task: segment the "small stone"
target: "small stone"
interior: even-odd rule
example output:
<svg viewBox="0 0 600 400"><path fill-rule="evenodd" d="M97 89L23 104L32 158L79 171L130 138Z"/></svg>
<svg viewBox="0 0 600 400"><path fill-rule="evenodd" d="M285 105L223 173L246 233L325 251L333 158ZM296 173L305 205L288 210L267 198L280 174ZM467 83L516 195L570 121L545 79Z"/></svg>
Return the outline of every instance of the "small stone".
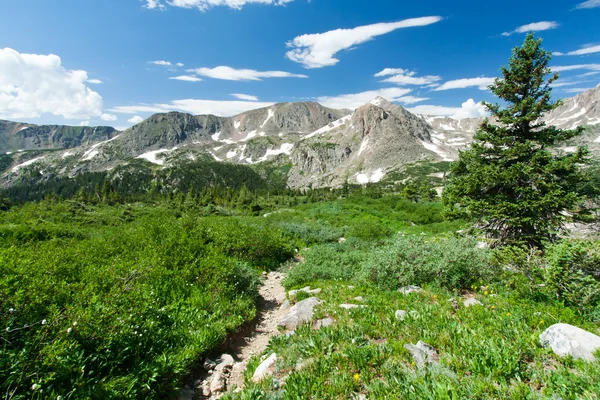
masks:
<svg viewBox="0 0 600 400"><path fill-rule="evenodd" d="M582 359L592 362L596 360L594 354L600 347L600 337L592 333L571 325L559 323L548 327L540 336L540 344L544 347L550 347L554 353L562 357L567 356L571 356L575 359Z"/></svg>
<svg viewBox="0 0 600 400"><path fill-rule="evenodd" d="M474 298L468 298L463 301L464 306L468 308L473 306L478 305L482 306L483 305L481 302Z"/></svg>
<svg viewBox="0 0 600 400"><path fill-rule="evenodd" d="M257 383L264 379L264 378L273 374L273 369L277 359L276 353L273 353L271 356L261 363L255 371L251 380L255 383Z"/></svg>
<svg viewBox="0 0 600 400"><path fill-rule="evenodd" d="M318 330L324 327L332 326L334 324L334 320L333 319L328 317L317 321L316 322L314 326L314 329Z"/></svg>
<svg viewBox="0 0 600 400"><path fill-rule="evenodd" d="M399 292L403 294L408 294L421 292L422 290L420 287L412 285L411 285L409 286L408 286L398 289L398 293Z"/></svg>
<svg viewBox="0 0 600 400"><path fill-rule="evenodd" d="M410 344L405 344L404 346L411 354L414 360L417 367L422 368L429 364L437 364L439 356L436 350L431 346L424 342L420 341L416 345Z"/></svg>
<svg viewBox="0 0 600 400"><path fill-rule="evenodd" d="M231 371L229 382L229 387L233 388L234 387L240 388L244 386L244 373L247 367L247 362L239 362L234 364Z"/></svg>
<svg viewBox="0 0 600 400"><path fill-rule="evenodd" d="M398 310L395 312L395 316L398 321L404 321L408 314L408 312L404 310Z"/></svg>
<svg viewBox="0 0 600 400"><path fill-rule="evenodd" d="M233 357L231 355L227 354L222 354L218 360L217 361L218 364L216 365L215 370L221 371L225 369L229 368L233 366L235 362Z"/></svg>
<svg viewBox="0 0 600 400"><path fill-rule="evenodd" d="M222 392L226 387L226 378L223 370L215 370L210 381L210 391L212 395Z"/></svg>
<svg viewBox="0 0 600 400"><path fill-rule="evenodd" d="M361 308L365 308L367 306L363 305L347 304L340 304L340 307L348 310L353 309Z"/></svg>

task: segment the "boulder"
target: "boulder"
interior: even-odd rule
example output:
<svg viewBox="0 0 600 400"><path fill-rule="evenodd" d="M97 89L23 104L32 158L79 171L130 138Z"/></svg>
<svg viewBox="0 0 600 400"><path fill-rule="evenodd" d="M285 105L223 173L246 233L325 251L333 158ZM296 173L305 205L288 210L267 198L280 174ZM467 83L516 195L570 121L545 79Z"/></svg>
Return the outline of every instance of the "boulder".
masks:
<svg viewBox="0 0 600 400"><path fill-rule="evenodd" d="M289 300L285 299L279 309L281 311L283 311L289 309L291 305L290 304Z"/></svg>
<svg viewBox="0 0 600 400"><path fill-rule="evenodd" d="M583 359L589 361L595 361L594 353L600 348L600 337L594 334L574 326L562 323L558 323L547 328L540 336L540 344L544 347L549 347L558 355L562 357L570 355L575 359Z"/></svg>
<svg viewBox="0 0 600 400"><path fill-rule="evenodd" d="M216 370L214 371L221 371L225 369L227 369L233 366L235 362L233 357L231 355L227 354L222 354L217 360L217 364L214 369Z"/></svg>
<svg viewBox="0 0 600 400"><path fill-rule="evenodd" d="M298 293L301 292L305 292L305 293L313 295L318 294L323 290L319 288L311 290L311 286L308 286L303 288L289 291L288 295L291 300L295 299Z"/></svg>
<svg viewBox="0 0 600 400"><path fill-rule="evenodd" d="M421 292L422 290L420 287L412 285L411 285L409 286L408 286L398 289L398 293L399 292L403 294L408 294Z"/></svg>
<svg viewBox="0 0 600 400"><path fill-rule="evenodd" d="M332 326L334 324L334 320L333 319L328 317L317 321L316 322L313 328L318 330L324 327Z"/></svg>
<svg viewBox="0 0 600 400"><path fill-rule="evenodd" d="M395 312L395 316L398 321L404 321L408 314L408 312L404 310L398 310Z"/></svg>
<svg viewBox="0 0 600 400"><path fill-rule="evenodd" d="M253 375L252 380L254 383L258 383L266 377L272 375L275 363L276 363L277 357L276 353L273 353L272 355L261 363L255 371Z"/></svg>
<svg viewBox="0 0 600 400"><path fill-rule="evenodd" d="M482 306L483 305L481 302L474 298L468 298L463 301L464 306L468 308L476 305Z"/></svg>
<svg viewBox="0 0 600 400"><path fill-rule="evenodd" d="M437 364L439 356L436 350L431 346L421 341L419 341L416 345L410 344L405 344L405 348L410 352L414 360L416 365L420 368L422 368L429 364Z"/></svg>
<svg viewBox="0 0 600 400"><path fill-rule="evenodd" d="M312 297L301 301L293 306L285 317L278 322L278 326L284 327L288 330L294 330L300 325L307 322L311 322L313 315L315 306L321 303L321 301L315 297Z"/></svg>

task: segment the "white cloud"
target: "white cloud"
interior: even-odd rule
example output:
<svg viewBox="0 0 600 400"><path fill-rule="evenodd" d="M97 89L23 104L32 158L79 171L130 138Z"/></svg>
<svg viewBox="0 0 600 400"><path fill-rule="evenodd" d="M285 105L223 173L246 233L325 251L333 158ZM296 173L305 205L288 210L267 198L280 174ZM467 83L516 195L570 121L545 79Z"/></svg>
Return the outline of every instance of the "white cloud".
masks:
<svg viewBox="0 0 600 400"><path fill-rule="evenodd" d="M126 114L149 113L162 113L172 111L179 111L194 114L210 114L220 116L232 116L247 111L260 108L268 107L274 104L273 102L232 101L194 99L193 99L182 99L163 104L142 104L131 106L120 106L110 109L111 112Z"/></svg>
<svg viewBox="0 0 600 400"><path fill-rule="evenodd" d="M442 18L438 16L430 16L428 17L414 18L391 23L380 23L362 26L351 29L338 29L318 34L307 34L299 36L288 42L287 46L293 49L286 53L287 58L302 65L307 68L318 68L335 65L340 61L334 57L337 53L343 50L347 50L355 46L366 42L378 36L389 33L398 29L411 27L424 26L439 22Z"/></svg>
<svg viewBox="0 0 600 400"><path fill-rule="evenodd" d="M195 76L189 75L183 75L181 76L170 77L167 79L172 80L176 80L192 82L197 82L202 81L202 79Z"/></svg>
<svg viewBox="0 0 600 400"><path fill-rule="evenodd" d="M253 101L257 101L259 100L257 96L250 95L244 94L231 94L231 96L235 97L241 100Z"/></svg>
<svg viewBox="0 0 600 400"><path fill-rule="evenodd" d="M192 72L198 75L208 77L215 79L238 81L259 81L263 78L308 78L308 76L299 74L294 74L282 71L259 71L248 69L236 69L226 66L220 66L213 68L197 68L188 70L188 72Z"/></svg>
<svg viewBox="0 0 600 400"><path fill-rule="evenodd" d="M104 113L105 114L101 114L100 118L105 121L114 121L118 119L118 118L116 115Z"/></svg>
<svg viewBox="0 0 600 400"><path fill-rule="evenodd" d="M162 66L171 66L172 64L171 62L163 60L156 60L154 61L148 61L149 64L152 64Z"/></svg>
<svg viewBox="0 0 600 400"><path fill-rule="evenodd" d="M203 12L213 7L220 6L226 6L235 9L241 9L245 4L285 5L295 0L166 0L165 2L171 6L185 8L196 8ZM150 9L164 9L165 5L159 0L146 0L146 7Z"/></svg>
<svg viewBox="0 0 600 400"><path fill-rule="evenodd" d="M596 71L600 71L600 64L576 64L578 65L556 66L552 67L552 71L555 72L559 72L577 70L583 69L585 70Z"/></svg>
<svg viewBox="0 0 600 400"><path fill-rule="evenodd" d="M179 62L174 65L177 67L182 67L185 65L183 63Z"/></svg>
<svg viewBox="0 0 600 400"><path fill-rule="evenodd" d="M429 85L441 80L441 76L433 76L431 75L419 77L415 76L417 72L399 68L397 69L387 68L374 75L376 77L392 76L383 80L382 82L386 82L393 83L397 84L401 86L406 85Z"/></svg>
<svg viewBox="0 0 600 400"><path fill-rule="evenodd" d="M62 66L60 57L53 55L22 54L10 48L0 49L0 118L37 118L46 113L64 117L70 119L84 119L97 117L102 114L103 101L100 95L88 88L85 84L88 79L87 71L78 70L67 70Z"/></svg>
<svg viewBox="0 0 600 400"><path fill-rule="evenodd" d="M136 115L136 116L133 117L127 120L129 122L133 124L137 124L143 121L144 119L141 117Z"/></svg>
<svg viewBox="0 0 600 400"><path fill-rule="evenodd" d="M577 9L584 9L595 8L600 7L600 0L588 0L581 3L576 6Z"/></svg>
<svg viewBox="0 0 600 400"><path fill-rule="evenodd" d="M586 87L588 88L575 88L561 89L561 91L568 93L579 93L592 89L591 87Z"/></svg>
<svg viewBox="0 0 600 400"><path fill-rule="evenodd" d="M461 104L461 107L451 107L431 105L422 105L407 109L412 113L422 115L445 116L449 116L456 119L483 117L490 115L482 102L476 103L472 98Z"/></svg>
<svg viewBox="0 0 600 400"><path fill-rule="evenodd" d="M90 124L89 121L81 121L79 124L79 126L84 127L90 126L88 125Z"/></svg>
<svg viewBox="0 0 600 400"><path fill-rule="evenodd" d="M598 53L600 52L600 45L596 45L594 46L590 46L584 47L578 50L573 51L566 53L555 52L552 54L559 56L571 56L584 55Z"/></svg>
<svg viewBox="0 0 600 400"><path fill-rule="evenodd" d="M437 91L441 91L453 89L461 89L471 87L477 87L482 90L486 90L488 85L494 84L495 78L481 77L476 78L467 78L448 81L432 90Z"/></svg>
<svg viewBox="0 0 600 400"><path fill-rule="evenodd" d="M414 102L415 98L411 96L403 97L412 91L410 89L402 88L383 88L385 89L374 90L353 94L346 94L335 96L326 96L318 97L317 101L321 104L327 107L339 109L355 109L368 103L379 96L393 102L401 102L405 99L408 99L408 102Z"/></svg>
<svg viewBox="0 0 600 400"><path fill-rule="evenodd" d="M516 33L525 33L533 31L543 31L557 28L560 25L554 21L542 21L540 22L532 23L517 27L514 31L501 33L504 36L509 36Z"/></svg>
<svg viewBox="0 0 600 400"><path fill-rule="evenodd" d="M98 79L89 79L85 81L88 83L95 84L101 84L104 82Z"/></svg>

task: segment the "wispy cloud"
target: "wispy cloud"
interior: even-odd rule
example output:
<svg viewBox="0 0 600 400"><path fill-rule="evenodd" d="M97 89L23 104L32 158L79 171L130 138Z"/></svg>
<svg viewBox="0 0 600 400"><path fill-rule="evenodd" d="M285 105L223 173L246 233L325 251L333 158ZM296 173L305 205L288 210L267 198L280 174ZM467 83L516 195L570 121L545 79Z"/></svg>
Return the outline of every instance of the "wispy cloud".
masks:
<svg viewBox="0 0 600 400"><path fill-rule="evenodd" d="M171 77L167 78L170 80L175 80L191 82L197 82L202 81L202 79L192 75L183 75L179 76Z"/></svg>
<svg viewBox="0 0 600 400"><path fill-rule="evenodd" d="M432 90L437 91L441 91L455 89L461 89L471 87L477 87L482 90L486 90L488 85L494 84L495 78L483 77L479 77L475 78L467 78L448 81Z"/></svg>
<svg viewBox="0 0 600 400"><path fill-rule="evenodd" d="M156 60L154 61L148 61L148 64L158 65L159 66L167 66L169 67L173 66L178 67L182 67L185 65L184 64L179 62L175 63L169 62L171 61L160 60Z"/></svg>
<svg viewBox="0 0 600 400"><path fill-rule="evenodd" d="M504 36L509 36L516 33L525 33L533 31L543 31L557 28L560 25L554 21L542 21L523 25L510 32L505 32L501 34Z"/></svg>
<svg viewBox="0 0 600 400"><path fill-rule="evenodd" d="M85 81L88 83L95 84L101 84L104 82L98 79L89 79Z"/></svg>
<svg viewBox="0 0 600 400"><path fill-rule="evenodd" d="M387 82L397 84L401 86L406 85L428 85L432 84L441 80L441 76L435 76L431 75L425 76L420 77L416 76L416 72L405 69L397 68L387 68L374 75L376 77L380 77L391 76L383 80L382 82Z"/></svg>
<svg viewBox="0 0 600 400"><path fill-rule="evenodd" d="M168 103L148 104L143 104L124 106L118 106L108 110L116 113L127 114L156 113L162 113L172 111L179 111L194 114L210 114L220 116L232 116L247 111L272 106L273 102L234 101L194 99L184 99L180 100L175 100Z"/></svg>
<svg viewBox="0 0 600 400"><path fill-rule="evenodd" d="M166 0L166 3L171 6L183 8L195 8L203 12L213 7L220 6L226 6L235 9L241 9L244 5L249 4L280 5L284 5L295 0ZM166 9L165 4L160 0L146 0L146 8L153 9Z"/></svg>
<svg viewBox="0 0 600 400"><path fill-rule="evenodd" d="M406 104L412 104L418 102L427 100L427 98L420 98L406 95L411 92L411 89L401 88L383 88L385 89L374 90L351 94L344 94L336 96L326 96L318 97L317 100L320 104L331 108L342 109L355 109L368 103L379 96L393 102L400 102Z"/></svg>
<svg viewBox="0 0 600 400"><path fill-rule="evenodd" d="M334 57L337 53L343 50L347 50L355 46L366 42L373 39L378 36L389 33L398 29L430 25L438 22L443 18L438 16L430 16L428 17L414 18L391 23L380 23L362 26L351 29L338 29L322 33L301 35L288 42L287 46L293 49L286 53L287 58L302 65L307 68L320 68L337 64L340 60Z"/></svg>
<svg viewBox="0 0 600 400"><path fill-rule="evenodd" d="M241 100L252 101L257 101L259 100L257 96L250 95L246 94L231 94L231 96L235 97Z"/></svg>
<svg viewBox="0 0 600 400"><path fill-rule="evenodd" d="M583 47L580 49L573 51L565 53L557 52L553 52L553 55L560 56L574 56L592 54L596 53L600 53L600 45L590 45L592 46L587 46Z"/></svg>
<svg viewBox="0 0 600 400"><path fill-rule="evenodd" d="M561 72L566 71L579 70L584 69L582 70L596 71L600 71L600 64L577 64L575 65L558 66L554 66L550 69L555 72Z"/></svg>
<svg viewBox="0 0 600 400"><path fill-rule="evenodd" d="M576 7L578 9L587 9L600 7L600 0L589 0L578 4Z"/></svg>
<svg viewBox="0 0 600 400"><path fill-rule="evenodd" d="M592 87L588 87L582 88L578 87L576 88L571 88L561 89L561 91L572 94L575 93L579 93L592 89Z"/></svg>
<svg viewBox="0 0 600 400"><path fill-rule="evenodd" d="M437 116L449 116L456 119L483 117L490 115L482 102L476 103L472 98L461 104L461 107L454 107L431 105L420 105L412 108L408 108L409 111L415 114Z"/></svg>
<svg viewBox="0 0 600 400"><path fill-rule="evenodd" d="M236 69L226 66L219 66L214 68L199 68L187 70L187 72L191 72L201 76L217 79L235 81L259 81L265 78L307 78L309 76L281 71L259 71L248 69Z"/></svg>

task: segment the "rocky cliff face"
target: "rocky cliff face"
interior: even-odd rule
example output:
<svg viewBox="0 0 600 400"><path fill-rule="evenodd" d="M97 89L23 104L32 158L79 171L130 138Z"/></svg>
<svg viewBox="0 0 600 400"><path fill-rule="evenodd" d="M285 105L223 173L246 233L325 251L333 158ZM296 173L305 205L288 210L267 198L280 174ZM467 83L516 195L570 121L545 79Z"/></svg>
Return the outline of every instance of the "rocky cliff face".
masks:
<svg viewBox="0 0 600 400"><path fill-rule="evenodd" d="M196 116L174 112L154 115L141 123L119 134L113 128L45 127L0 121L0 149L23 149L27 150L10 155L1 178L3 186L12 185L24 174L45 179L52 176L72 176L88 171L103 171L125 165L135 159L142 159L161 169L183 160L204 160L208 157L220 162L247 164L264 163L291 164L288 184L294 188L339 186L346 182L363 184L381 181L388 173L402 168L405 164L425 160L456 160L459 151L468 147L475 132L483 119L475 118L458 120L446 117L417 116L380 97L354 111L329 109L316 103L284 103L226 118L209 115ZM600 159L600 87L566 100L564 104L544 118L545 122L565 129L582 124L587 126L586 134L563 145L557 151L575 151L577 145L587 145Z"/></svg>
<svg viewBox="0 0 600 400"><path fill-rule="evenodd" d="M91 145L98 142L110 139L119 133L113 127L85 127L53 125L37 125L0 120L0 153L13 152L21 150L33 150L64 149L87 145Z"/></svg>

